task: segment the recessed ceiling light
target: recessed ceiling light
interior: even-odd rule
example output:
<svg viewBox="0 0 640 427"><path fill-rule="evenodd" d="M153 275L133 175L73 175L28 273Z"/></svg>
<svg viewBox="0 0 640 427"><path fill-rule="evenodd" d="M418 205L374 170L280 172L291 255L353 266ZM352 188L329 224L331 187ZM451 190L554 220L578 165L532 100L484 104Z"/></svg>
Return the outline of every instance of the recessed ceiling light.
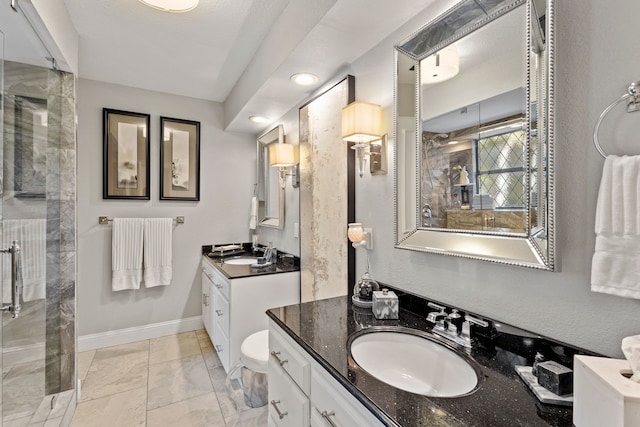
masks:
<svg viewBox="0 0 640 427"><path fill-rule="evenodd" d="M253 115L249 117L249 120L255 123L263 124L266 123L270 122L270 119L267 118L262 116L257 116Z"/></svg>
<svg viewBox="0 0 640 427"><path fill-rule="evenodd" d="M315 84L319 81L318 77L314 74L310 73L296 73L290 77L291 81L296 84L303 86L307 86Z"/></svg>
<svg viewBox="0 0 640 427"><path fill-rule="evenodd" d="M155 9L167 12L172 12L176 13L185 12L189 11L195 8L198 4L200 0L138 0L142 3Z"/></svg>

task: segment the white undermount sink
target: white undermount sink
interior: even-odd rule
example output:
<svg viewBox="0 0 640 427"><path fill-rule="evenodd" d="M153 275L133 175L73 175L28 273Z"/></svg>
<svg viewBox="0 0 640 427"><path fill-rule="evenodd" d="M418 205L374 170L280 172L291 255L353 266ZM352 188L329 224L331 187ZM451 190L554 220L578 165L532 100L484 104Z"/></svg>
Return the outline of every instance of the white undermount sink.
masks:
<svg viewBox="0 0 640 427"><path fill-rule="evenodd" d="M364 370L377 379L392 386L412 393L434 397L453 397L463 395L473 391L478 383L478 376L475 370L465 359L443 345L425 337L403 332L387 331L377 331L362 334L352 341L350 351L355 362Z"/></svg>
<svg viewBox="0 0 640 427"><path fill-rule="evenodd" d="M244 257L242 258L235 258L229 259L224 261L225 264L236 265L247 265L256 264L257 262L257 258L253 257Z"/></svg>

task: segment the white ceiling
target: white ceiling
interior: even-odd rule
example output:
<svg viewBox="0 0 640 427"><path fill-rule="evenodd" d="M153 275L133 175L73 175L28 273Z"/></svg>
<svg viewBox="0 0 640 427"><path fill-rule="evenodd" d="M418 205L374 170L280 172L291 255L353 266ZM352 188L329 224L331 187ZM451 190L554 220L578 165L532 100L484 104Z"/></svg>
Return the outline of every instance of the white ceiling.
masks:
<svg viewBox="0 0 640 427"><path fill-rule="evenodd" d="M265 125L255 125L247 120L249 115L260 114L276 120L293 107L307 98L311 93L436 0L201 0L197 8L187 13L171 14L152 9L135 0L64 0L79 37L79 77L203 99L224 103L225 125L228 130L256 133L264 129ZM303 71L314 72L321 80L316 86L304 88L294 86L289 80L291 74Z"/></svg>

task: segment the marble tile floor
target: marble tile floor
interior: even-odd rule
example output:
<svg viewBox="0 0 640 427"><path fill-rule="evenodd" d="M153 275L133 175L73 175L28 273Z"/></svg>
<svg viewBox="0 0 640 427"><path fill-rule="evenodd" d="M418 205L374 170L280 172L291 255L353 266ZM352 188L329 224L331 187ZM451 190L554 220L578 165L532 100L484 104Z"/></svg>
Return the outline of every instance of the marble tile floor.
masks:
<svg viewBox="0 0 640 427"><path fill-rule="evenodd" d="M189 332L86 352L78 353L78 377L82 382L80 398L70 427L225 427L230 426L255 427L267 425L267 407L237 412L234 398L239 398L237 393L228 394L225 384L226 374L205 330Z"/></svg>

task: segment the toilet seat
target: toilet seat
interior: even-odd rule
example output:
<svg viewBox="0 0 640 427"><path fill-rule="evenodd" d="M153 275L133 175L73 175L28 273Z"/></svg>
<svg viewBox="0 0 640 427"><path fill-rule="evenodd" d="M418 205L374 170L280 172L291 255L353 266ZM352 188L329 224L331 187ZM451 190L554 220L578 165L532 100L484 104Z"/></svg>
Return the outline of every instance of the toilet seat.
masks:
<svg viewBox="0 0 640 427"><path fill-rule="evenodd" d="M268 373L269 344L268 335L268 328L250 335L241 343L241 354L240 358L243 365L247 368L260 373Z"/></svg>

